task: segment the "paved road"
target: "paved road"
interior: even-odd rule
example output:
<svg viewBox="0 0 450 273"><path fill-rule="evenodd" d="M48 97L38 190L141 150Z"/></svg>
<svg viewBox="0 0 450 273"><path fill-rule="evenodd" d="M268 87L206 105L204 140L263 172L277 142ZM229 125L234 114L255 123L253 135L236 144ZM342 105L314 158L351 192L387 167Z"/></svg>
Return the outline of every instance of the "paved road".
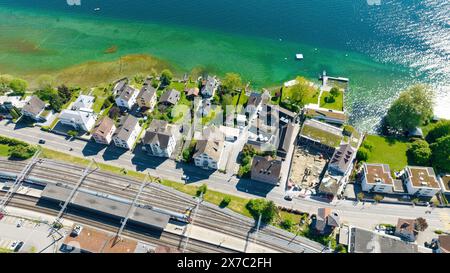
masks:
<svg viewBox="0 0 450 273"><path fill-rule="evenodd" d="M409 218L424 217L429 225L428 230L419 236L419 244L434 237L433 231L438 229L450 232L450 209L433 209L430 214L424 212L430 209L422 207L415 207L402 205L380 204L375 205L356 203L346 200L337 201L333 203L325 203L320 200L296 198L292 201L284 201L284 190L279 187L271 188L249 180L239 180L234 176L217 172L208 172L194 166L163 159L148 156L142 153L137 147L136 154L112 147L106 147L94 143L77 140L68 141L65 137L45 132L36 127L15 128L15 124L8 124L3 120L0 124L0 134L20 139L27 142L37 144L39 139L46 139L44 147L74 155L79 157L94 158L99 162L139 171L148 171L153 175L180 182L183 174L189 175L190 179L188 183L197 184L207 183L209 187L223 192L248 198L263 197L270 199L279 205L311 213L316 213L319 207L330 207L339 212L342 220L348 224L371 229L377 224L382 223L396 224L398 217ZM74 151L69 151L70 147Z"/></svg>

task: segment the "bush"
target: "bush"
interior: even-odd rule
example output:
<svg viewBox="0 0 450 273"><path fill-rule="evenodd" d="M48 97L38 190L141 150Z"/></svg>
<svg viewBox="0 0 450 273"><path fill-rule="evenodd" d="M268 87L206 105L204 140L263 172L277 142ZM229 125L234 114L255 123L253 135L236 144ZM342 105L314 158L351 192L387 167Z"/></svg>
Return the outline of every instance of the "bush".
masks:
<svg viewBox="0 0 450 273"><path fill-rule="evenodd" d="M290 218L285 218L287 219L282 220L280 224L281 227L286 230L291 231L294 226L295 226L295 222Z"/></svg>
<svg viewBox="0 0 450 273"><path fill-rule="evenodd" d="M203 196L206 194L207 190L207 186L206 184L202 184L198 189L196 193L197 196L199 196L203 194Z"/></svg>
<svg viewBox="0 0 450 273"><path fill-rule="evenodd" d="M328 96L324 98L324 101L327 103L334 103L335 101L335 97L333 96Z"/></svg>
<svg viewBox="0 0 450 273"><path fill-rule="evenodd" d="M373 199L374 199L375 202L379 202L385 198L381 195L376 194Z"/></svg>
<svg viewBox="0 0 450 273"><path fill-rule="evenodd" d="M355 131L355 129L350 125L344 125L343 130L343 134L347 136L351 136Z"/></svg>
<svg viewBox="0 0 450 273"><path fill-rule="evenodd" d="M424 231L428 228L428 224L426 220L427 219L425 219L421 217L420 217L415 220L415 226L414 228L419 231Z"/></svg>
<svg viewBox="0 0 450 273"><path fill-rule="evenodd" d="M219 206L223 208L228 206L230 204L231 200L232 199L228 196L225 196L221 202Z"/></svg>
<svg viewBox="0 0 450 273"><path fill-rule="evenodd" d="M347 253L347 249L344 245L340 244L338 244L335 249L335 252L340 253Z"/></svg>
<svg viewBox="0 0 450 273"><path fill-rule="evenodd" d="M426 141L422 140L417 140L410 144L408 149L407 152L408 159L415 165L424 166L428 166L429 164L432 153L428 143Z"/></svg>
<svg viewBox="0 0 450 273"><path fill-rule="evenodd" d="M33 156L37 149L29 145L26 146L22 145L15 145L17 146L12 146L10 149L10 157L16 159L27 159Z"/></svg>
<svg viewBox="0 0 450 273"><path fill-rule="evenodd" d="M365 140L362 145L364 148L371 152L373 148L373 144L369 141Z"/></svg>
<svg viewBox="0 0 450 273"><path fill-rule="evenodd" d="M436 142L430 145L431 151L432 151L431 162L432 162L434 167L439 170L441 171L450 172L450 135L447 136L439 138Z"/></svg>
<svg viewBox="0 0 450 273"><path fill-rule="evenodd" d="M246 165L242 166L242 164L239 168L237 176L240 178L246 178L250 177L251 169L250 171L251 167L250 165Z"/></svg>
<svg viewBox="0 0 450 273"><path fill-rule="evenodd" d="M170 85L171 81L173 77L173 75L171 71L167 69L166 69L162 71L160 79L161 83L162 86L166 86Z"/></svg>
<svg viewBox="0 0 450 273"><path fill-rule="evenodd" d="M330 92L331 96L336 97L339 95L339 88L335 87L332 87L330 90Z"/></svg>
<svg viewBox="0 0 450 273"><path fill-rule="evenodd" d="M359 192L357 195L357 199L360 201L362 201L363 200L365 196L363 192Z"/></svg>
<svg viewBox="0 0 450 273"><path fill-rule="evenodd" d="M74 130L70 130L66 133L71 137L76 137L78 134L78 132Z"/></svg>
<svg viewBox="0 0 450 273"><path fill-rule="evenodd" d="M358 161L367 161L369 157L370 153L366 148L362 147L361 146L357 152L357 153L356 157Z"/></svg>

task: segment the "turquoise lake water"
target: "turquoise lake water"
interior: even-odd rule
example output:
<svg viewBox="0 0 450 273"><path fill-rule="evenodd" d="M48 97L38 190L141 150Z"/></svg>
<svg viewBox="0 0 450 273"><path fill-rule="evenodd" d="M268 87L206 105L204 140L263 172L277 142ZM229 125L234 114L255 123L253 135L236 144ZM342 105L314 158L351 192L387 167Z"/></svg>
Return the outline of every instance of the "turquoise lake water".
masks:
<svg viewBox="0 0 450 273"><path fill-rule="evenodd" d="M361 129L369 131L373 130L391 102L402 89L414 82L427 82L436 90L435 113L450 119L450 1L446 0L296 0L193 0L189 1L175 0L80 0L82 5L68 5L66 0L33 1L29 0L0 0L0 72L30 72L41 70L59 69L90 60L111 60L121 55L135 53L146 53L168 61L181 71L189 71L193 68L200 66L213 73L223 74L232 71L238 72L256 88L279 84L298 75L315 78L325 69L329 75L350 77L351 87L345 98L346 109L351 115L351 122ZM102 54L103 49L116 44L120 50L115 54ZM26 44L38 44L42 51L29 53ZM294 53L303 53L306 58L300 62L295 60ZM20 50L10 45L20 40ZM98 6L101 11L94 11Z"/></svg>

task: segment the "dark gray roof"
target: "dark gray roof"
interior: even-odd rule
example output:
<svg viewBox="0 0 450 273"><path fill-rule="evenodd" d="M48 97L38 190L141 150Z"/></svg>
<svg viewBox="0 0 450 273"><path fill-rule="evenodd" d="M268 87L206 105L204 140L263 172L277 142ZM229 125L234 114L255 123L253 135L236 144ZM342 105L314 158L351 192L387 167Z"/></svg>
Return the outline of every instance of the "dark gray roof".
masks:
<svg viewBox="0 0 450 273"><path fill-rule="evenodd" d="M174 105L179 101L180 97L180 92L174 89L170 89L172 90L167 90L161 95L160 99L160 103L166 103Z"/></svg>
<svg viewBox="0 0 450 273"><path fill-rule="evenodd" d="M131 205L126 203L84 192L77 191L69 204L83 208L96 211L113 216L114 217L125 218ZM162 213L153 211L151 209L147 209L136 207L129 220L137 223L151 226L160 229L164 229L169 221L170 216ZM58 186L51 184L47 184L41 195L41 198L50 199L57 202L65 202L70 195L71 189Z"/></svg>
<svg viewBox="0 0 450 273"><path fill-rule="evenodd" d="M132 87L128 85L120 92L119 98L120 98L125 101L129 101L130 99L137 90Z"/></svg>
<svg viewBox="0 0 450 273"><path fill-rule="evenodd" d="M144 84L139 93L137 97L137 99L138 101L143 100L147 103L150 102L154 95L155 97L156 93L156 89L150 84Z"/></svg>
<svg viewBox="0 0 450 273"><path fill-rule="evenodd" d="M130 114L125 117L123 117L119 126L113 135L123 140L128 140L128 139L138 123L138 119Z"/></svg>
<svg viewBox="0 0 450 273"><path fill-rule="evenodd" d="M355 253L417 253L418 251L417 245L405 242L399 239L383 235L370 231L358 228L351 228L351 234L349 243L350 245L350 252Z"/></svg>
<svg viewBox="0 0 450 273"><path fill-rule="evenodd" d="M255 106L255 107L259 105L262 101L262 97L260 93L252 92L249 97L247 102L247 106Z"/></svg>
<svg viewBox="0 0 450 273"><path fill-rule="evenodd" d="M282 163L280 160L275 160L268 156L266 157L259 156L255 156L252 161L251 174L252 179L265 182L274 181L278 181L281 175L281 171Z"/></svg>
<svg viewBox="0 0 450 273"><path fill-rule="evenodd" d="M26 103L24 107L23 106L23 111L29 112L30 113L36 116L37 115L41 113L44 109L46 104L36 96L32 96Z"/></svg>
<svg viewBox="0 0 450 273"><path fill-rule="evenodd" d="M331 168L343 174L346 172L353 160L355 152L356 152L353 147L349 144L341 144L339 148L340 149L335 150L335 151L330 161L329 166Z"/></svg>
<svg viewBox="0 0 450 273"><path fill-rule="evenodd" d="M337 195L339 188L339 181L333 177L329 176L327 176L323 178L319 186L319 192L325 194L329 194L335 196Z"/></svg>
<svg viewBox="0 0 450 273"><path fill-rule="evenodd" d="M169 141L172 135L171 127L169 125L167 121L161 120L152 120L151 124L147 130L142 142L144 145L151 144L157 144L162 148L164 149L168 147Z"/></svg>
<svg viewBox="0 0 450 273"><path fill-rule="evenodd" d="M281 151L280 156L285 157L289 149L294 142L296 135L297 137L294 123L290 122L280 128L280 134L278 150L280 150Z"/></svg>
<svg viewBox="0 0 450 273"><path fill-rule="evenodd" d="M116 83L113 89L113 93L116 94L120 94L123 90L127 84L128 83L128 79L126 78L124 78L120 80L116 82Z"/></svg>

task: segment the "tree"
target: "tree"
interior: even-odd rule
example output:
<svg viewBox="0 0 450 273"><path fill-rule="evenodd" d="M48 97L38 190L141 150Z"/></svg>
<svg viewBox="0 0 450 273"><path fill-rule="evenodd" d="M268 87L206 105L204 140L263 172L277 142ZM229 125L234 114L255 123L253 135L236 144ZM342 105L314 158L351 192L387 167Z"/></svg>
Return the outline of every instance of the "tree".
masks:
<svg viewBox="0 0 450 273"><path fill-rule="evenodd" d="M433 143L434 142L439 138L445 136L450 135L450 120L441 120L433 126L433 127L429 132L426 137L426 139L429 143Z"/></svg>
<svg viewBox="0 0 450 273"><path fill-rule="evenodd" d="M418 139L409 145L407 152L408 159L415 165L424 166L428 166L431 156L432 153L428 143L424 140Z"/></svg>
<svg viewBox="0 0 450 273"><path fill-rule="evenodd" d="M221 82L221 89L223 93L228 93L232 92L236 89L242 87L242 80L240 75L236 73L227 73Z"/></svg>
<svg viewBox="0 0 450 273"><path fill-rule="evenodd" d="M108 114L111 119L115 120L119 117L120 113L120 111L119 107L115 106L111 107Z"/></svg>
<svg viewBox="0 0 450 273"><path fill-rule="evenodd" d="M225 196L222 200L220 204L220 207L224 208L225 207L226 207L230 204L231 200L232 199L228 196Z"/></svg>
<svg viewBox="0 0 450 273"><path fill-rule="evenodd" d="M414 225L415 225L414 229L418 231L424 231L428 228L428 224L426 220L424 218L420 217L416 219Z"/></svg>
<svg viewBox="0 0 450 273"><path fill-rule="evenodd" d="M433 114L432 110L433 106L432 99L432 92L426 85L415 85L407 90L402 92L397 100L396 99L389 109L386 118L387 126L397 131L408 131L429 121Z"/></svg>
<svg viewBox="0 0 450 273"><path fill-rule="evenodd" d="M439 138L436 142L430 145L431 150L432 152L431 161L434 167L439 170L450 172L450 135L447 136Z"/></svg>
<svg viewBox="0 0 450 273"><path fill-rule="evenodd" d="M205 184L203 184L198 188L197 192L197 196L200 196L202 193L204 197L205 193L206 195L207 189L207 185Z"/></svg>
<svg viewBox="0 0 450 273"><path fill-rule="evenodd" d="M24 92L28 86L28 84L25 80L17 78L12 80L11 80L9 84L9 88L16 92Z"/></svg>
<svg viewBox="0 0 450 273"><path fill-rule="evenodd" d="M338 96L340 91L339 92L339 88L335 87L332 87L330 91L331 96L336 97Z"/></svg>
<svg viewBox="0 0 450 273"><path fill-rule="evenodd" d="M357 152L356 159L359 161L367 161L369 157L370 153L369 150L368 150L364 147L360 147Z"/></svg>
<svg viewBox="0 0 450 273"><path fill-rule="evenodd" d="M246 206L249 211L256 220L258 220L260 215L261 215L261 221L268 224L273 220L276 215L278 211L278 209L274 203L273 201L269 201L264 199L251 199L247 204Z"/></svg>
<svg viewBox="0 0 450 273"><path fill-rule="evenodd" d="M50 101L50 106L54 111L59 112L62 110L62 105L63 107L64 102L63 102L61 97L57 95L57 96L52 97Z"/></svg>
<svg viewBox="0 0 450 273"><path fill-rule="evenodd" d="M72 92L71 91L67 86L63 85L59 86L57 89L58 96L59 95L64 103L65 103L71 100L72 96Z"/></svg>
<svg viewBox="0 0 450 273"><path fill-rule="evenodd" d="M168 69L164 69L161 73L160 81L162 86L166 86L170 85L171 81L173 77L173 76L172 72Z"/></svg>

